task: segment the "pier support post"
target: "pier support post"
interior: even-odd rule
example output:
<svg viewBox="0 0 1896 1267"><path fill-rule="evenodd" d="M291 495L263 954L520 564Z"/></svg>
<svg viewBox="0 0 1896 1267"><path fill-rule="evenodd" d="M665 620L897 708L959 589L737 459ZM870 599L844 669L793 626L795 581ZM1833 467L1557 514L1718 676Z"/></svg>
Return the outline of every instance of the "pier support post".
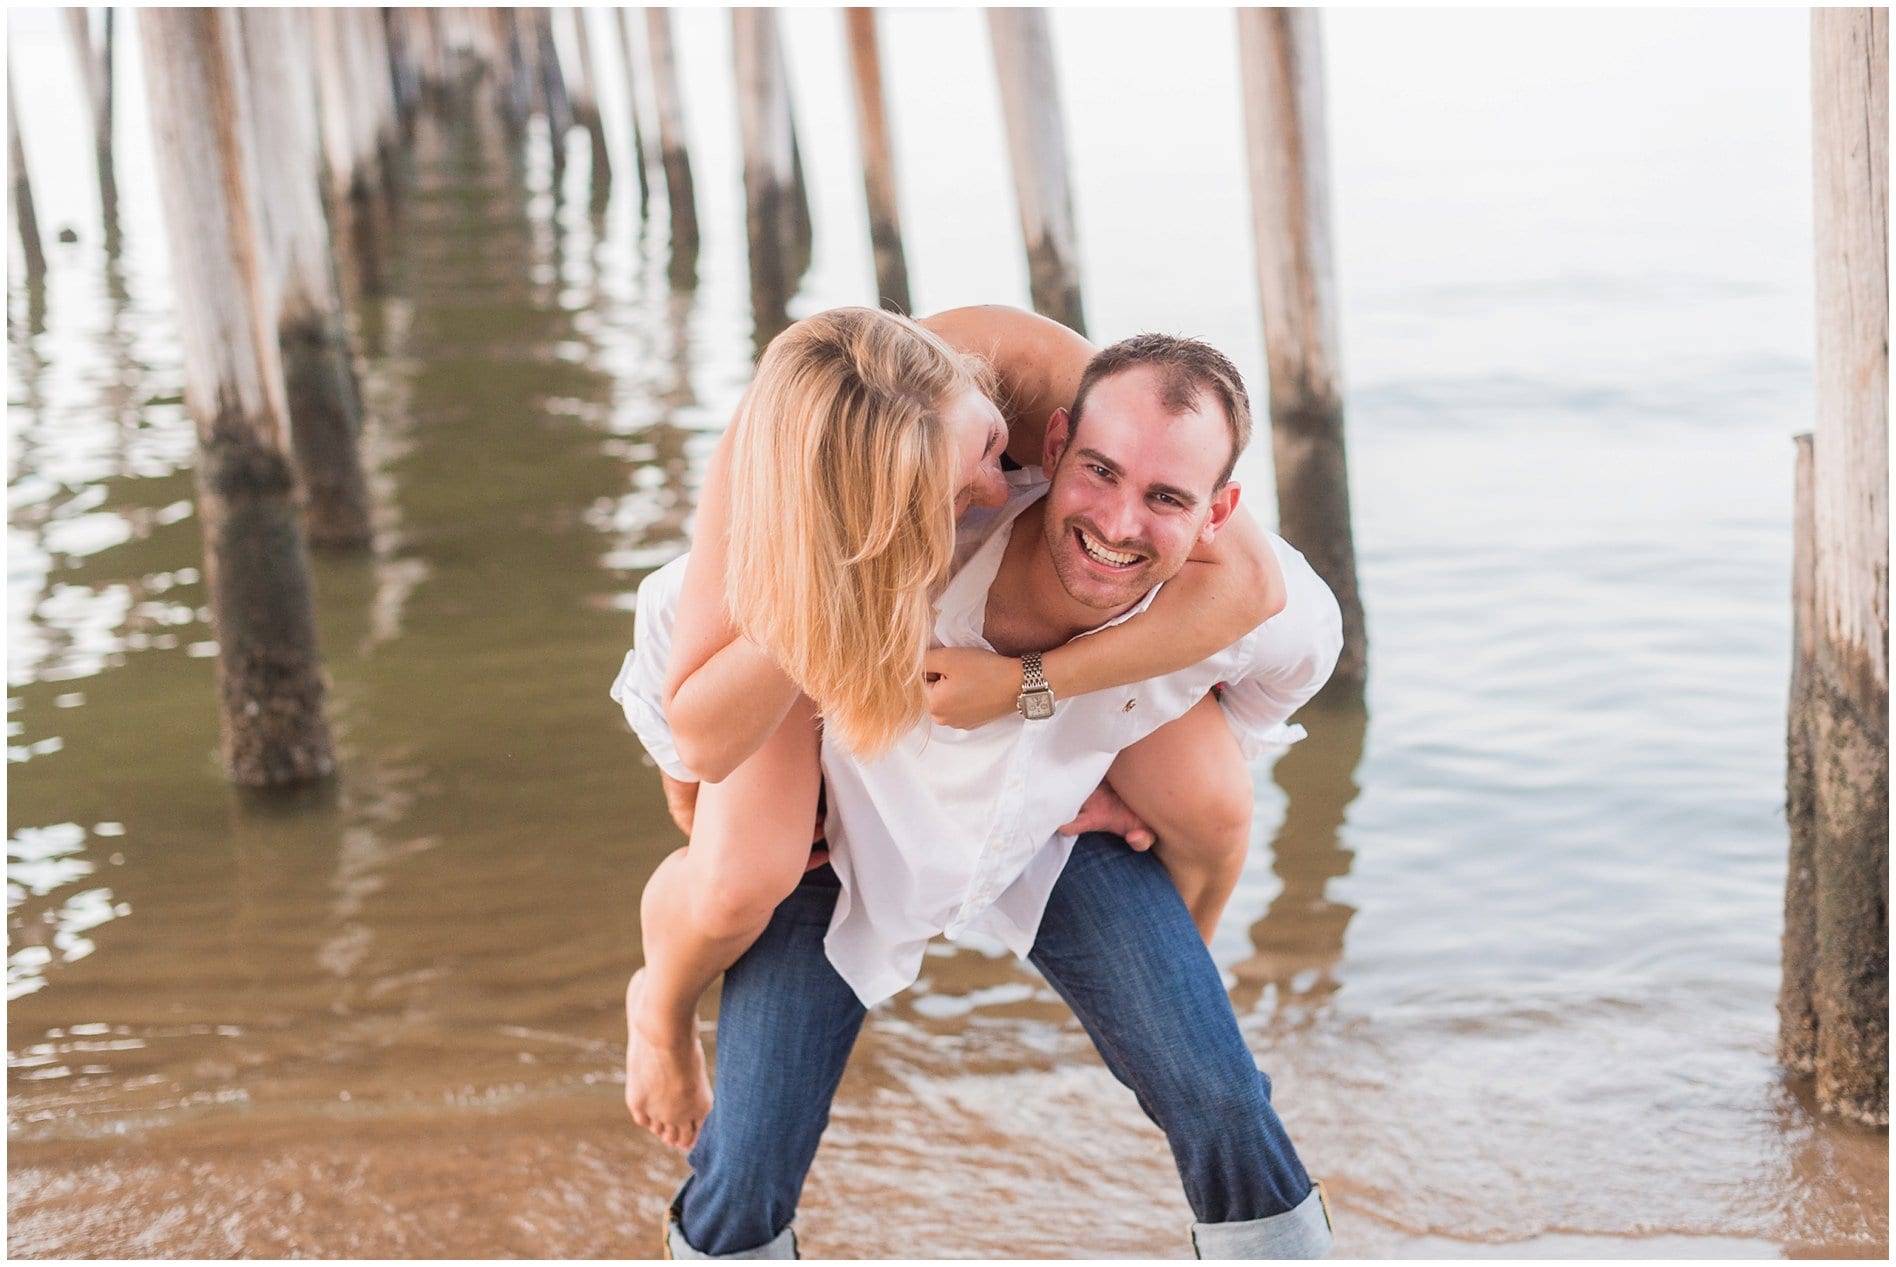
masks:
<svg viewBox="0 0 1896 1267"><path fill-rule="evenodd" d="M793 131L788 86L774 10L740 7L732 11L733 42L747 215L747 235L756 344L759 350L788 324L786 310L797 281L800 247Z"/></svg>
<svg viewBox="0 0 1896 1267"><path fill-rule="evenodd" d="M694 275L700 240L691 168L686 146L683 107L674 54L670 10L654 7L646 9L649 51L658 118L659 142L670 210L672 257L670 272L675 284Z"/></svg>
<svg viewBox="0 0 1896 1267"><path fill-rule="evenodd" d="M283 378L268 295L255 168L246 116L248 91L234 10L146 9L139 18L161 200L164 206L184 364L186 404L198 432L196 475L217 656L224 761L231 780L251 787L283 785L327 777L335 768L297 488L287 447Z"/></svg>
<svg viewBox="0 0 1896 1267"><path fill-rule="evenodd" d="M1796 581L1798 657L1793 668L1787 787L1792 854L1787 893L1784 984L1780 1000L1780 1059L1793 1073L1814 1075L1817 1102L1826 1110L1870 1126L1888 1123L1888 245L1888 17L1885 9L1819 9L1812 12L1813 171L1815 192L1816 427L1809 446L1809 499L1800 496Z"/></svg>
<svg viewBox="0 0 1896 1267"><path fill-rule="evenodd" d="M370 497L359 444L362 421L361 400L318 186L311 79L294 33L295 15L286 9L257 8L239 10L248 81L277 89L252 93L250 115L257 158L257 187L267 229L268 255L293 450L306 496L306 530L310 543L348 549L367 545L371 536Z"/></svg>
<svg viewBox="0 0 1896 1267"><path fill-rule="evenodd" d="M496 36L499 47L496 65L501 87L500 98L504 117L510 131L517 135L524 132L531 111L534 89L527 65L526 42L531 36L522 30L522 20L517 9L504 7L490 11L498 28Z"/></svg>
<svg viewBox="0 0 1896 1267"><path fill-rule="evenodd" d="M1060 103L1047 16L1045 10L989 8L987 12L1021 222L1028 257L1030 289L1034 309L1084 335L1085 328L1078 268L1078 253L1062 108Z"/></svg>
<svg viewBox="0 0 1896 1267"><path fill-rule="evenodd" d="M612 174L609 153L598 100L598 93L586 11L582 6L570 10L579 65L579 79L572 92L575 119L589 134L591 145L591 180L596 200L602 200L610 187Z"/></svg>
<svg viewBox="0 0 1896 1267"><path fill-rule="evenodd" d="M1310 9L1245 9L1237 12L1251 194L1269 385L1269 401L1281 534L1306 557L1333 592L1341 609L1343 645L1336 668L1322 695L1333 700L1362 699L1367 671L1365 619L1358 586L1347 472L1330 221L1329 178L1318 14Z"/></svg>
<svg viewBox="0 0 1896 1267"><path fill-rule="evenodd" d="M116 255L118 234L113 124L114 11L108 6L103 11L102 39L96 42L92 35L89 9L69 6L66 11L77 63L79 67L92 126L103 226L109 252Z"/></svg>
<svg viewBox="0 0 1896 1267"><path fill-rule="evenodd" d="M865 192L878 293L882 304L906 315L912 306L900 225L899 205L881 71L876 16L873 8L853 7L844 9L854 89Z"/></svg>
<svg viewBox="0 0 1896 1267"><path fill-rule="evenodd" d="M525 11L531 14L542 105L549 132L553 166L556 177L565 170L565 137L574 124L574 116L553 33L551 9L542 7Z"/></svg>
<svg viewBox="0 0 1896 1267"><path fill-rule="evenodd" d="M630 124L633 163L635 168L639 192L639 210L641 217L647 215L650 198L649 153L637 103L639 75L635 68L635 58L626 11L622 6L613 9L624 71L627 116Z"/></svg>
<svg viewBox="0 0 1896 1267"><path fill-rule="evenodd" d="M9 163L12 175L12 192L17 228L21 241L28 280L37 281L45 276L46 262L18 125L18 112L13 93L14 76L8 66L8 135Z"/></svg>

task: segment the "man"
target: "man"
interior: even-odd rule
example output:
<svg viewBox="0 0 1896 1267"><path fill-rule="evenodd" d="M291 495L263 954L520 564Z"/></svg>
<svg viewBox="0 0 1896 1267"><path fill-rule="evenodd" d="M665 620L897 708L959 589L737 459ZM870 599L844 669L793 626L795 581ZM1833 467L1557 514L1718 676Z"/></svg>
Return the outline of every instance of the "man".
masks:
<svg viewBox="0 0 1896 1267"><path fill-rule="evenodd" d="M1291 737L1281 723L1328 678L1342 640L1335 601L1297 553L1273 537L1288 596L1284 610L1232 647L1192 669L1127 688L1054 701L1038 674L1038 654L1141 609L1200 542L1210 542L1238 503L1230 469L1250 436L1249 400L1231 363L1202 342L1143 335L1104 350L1089 364L1070 409L1054 412L1044 448L1050 488L1024 477L1004 508L964 524L960 568L938 604L937 640L1024 658L1020 715L965 732L926 724L866 765L825 743L831 865L813 871L726 977L718 1023L718 1099L689 1158L693 1173L674 1203L666 1244L673 1257L794 1257L793 1212L866 1006L913 983L929 938L981 929L1031 960L1077 1013L1110 1068L1166 1133L1195 1215L1193 1246L1202 1257L1319 1257L1330 1248L1329 1214L1270 1105L1270 1085L1246 1049L1217 970L1160 862L1108 835L1060 836L1057 829L1104 776L1115 754L1220 688L1227 719L1251 752Z"/></svg>

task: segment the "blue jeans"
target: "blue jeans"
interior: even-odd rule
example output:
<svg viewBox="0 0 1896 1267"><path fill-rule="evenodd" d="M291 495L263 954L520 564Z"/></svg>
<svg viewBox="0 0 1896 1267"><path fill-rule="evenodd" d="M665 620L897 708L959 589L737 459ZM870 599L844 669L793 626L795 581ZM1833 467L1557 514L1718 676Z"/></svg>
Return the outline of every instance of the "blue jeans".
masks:
<svg viewBox="0 0 1896 1267"><path fill-rule="evenodd" d="M1269 1078L1258 1069L1240 1033L1221 978L1171 880L1152 854L1132 851L1117 836L1082 836L1050 897L1030 960L1076 1013L1114 1076L1133 1090L1143 1111L1166 1133L1194 1216L1197 1245L1234 1257L1255 1245L1277 1257L1328 1250L1327 1215L1271 1103ZM714 1107L689 1158L692 1173L673 1208L688 1248L709 1256L734 1255L794 1239L785 1237L865 1009L825 958L823 941L839 889L834 873L826 867L815 870L779 908L761 939L726 973L717 1030L717 1081ZM1263 1240L1241 1234L1262 1219Z"/></svg>

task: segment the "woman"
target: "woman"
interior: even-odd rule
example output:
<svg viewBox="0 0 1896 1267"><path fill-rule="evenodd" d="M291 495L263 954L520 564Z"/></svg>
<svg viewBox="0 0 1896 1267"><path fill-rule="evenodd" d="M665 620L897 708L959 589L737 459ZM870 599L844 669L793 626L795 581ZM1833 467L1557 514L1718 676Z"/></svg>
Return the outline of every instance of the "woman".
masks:
<svg viewBox="0 0 1896 1267"><path fill-rule="evenodd" d="M933 600L952 570L956 520L1006 499L1002 451L1024 467L1039 463L1047 416L1068 403L1093 348L1065 327L1011 309L961 309L921 323L869 309L838 309L803 320L772 342L707 475L691 554L650 577L640 590L638 640L613 693L665 772L668 800L692 842L660 864L641 899L645 965L628 986L627 1104L635 1120L671 1146L689 1149L712 1099L697 1033L697 1002L708 984L749 946L807 867L818 800L818 726L859 756L876 756L930 712L946 724L971 727L1012 711L1020 662L978 652L929 650ZM1250 774L1211 699L1120 755L1110 781L1150 831L1126 822L1123 808L1106 805L1130 839L1153 840L1207 938L1234 882L1250 837ZM1248 519L1236 534L1228 529L1139 616L1047 654L1044 671L1064 696L1137 681L1200 662L1282 609L1282 586L1262 534ZM675 595L676 627L663 619Z"/></svg>

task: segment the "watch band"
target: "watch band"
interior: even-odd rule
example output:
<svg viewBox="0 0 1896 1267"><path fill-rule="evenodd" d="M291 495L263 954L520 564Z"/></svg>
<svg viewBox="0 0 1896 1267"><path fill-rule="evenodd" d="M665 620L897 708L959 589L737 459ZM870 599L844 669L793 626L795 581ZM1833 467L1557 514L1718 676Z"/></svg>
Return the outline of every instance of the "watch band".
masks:
<svg viewBox="0 0 1896 1267"><path fill-rule="evenodd" d="M1022 656L1022 686L1017 698L1017 709L1027 720L1044 720L1053 717L1055 698L1054 693L1045 676L1040 652L1029 652Z"/></svg>
<svg viewBox="0 0 1896 1267"><path fill-rule="evenodd" d="M1040 652L1028 652L1022 656L1023 675L1022 690L1051 689L1044 675L1042 656Z"/></svg>

